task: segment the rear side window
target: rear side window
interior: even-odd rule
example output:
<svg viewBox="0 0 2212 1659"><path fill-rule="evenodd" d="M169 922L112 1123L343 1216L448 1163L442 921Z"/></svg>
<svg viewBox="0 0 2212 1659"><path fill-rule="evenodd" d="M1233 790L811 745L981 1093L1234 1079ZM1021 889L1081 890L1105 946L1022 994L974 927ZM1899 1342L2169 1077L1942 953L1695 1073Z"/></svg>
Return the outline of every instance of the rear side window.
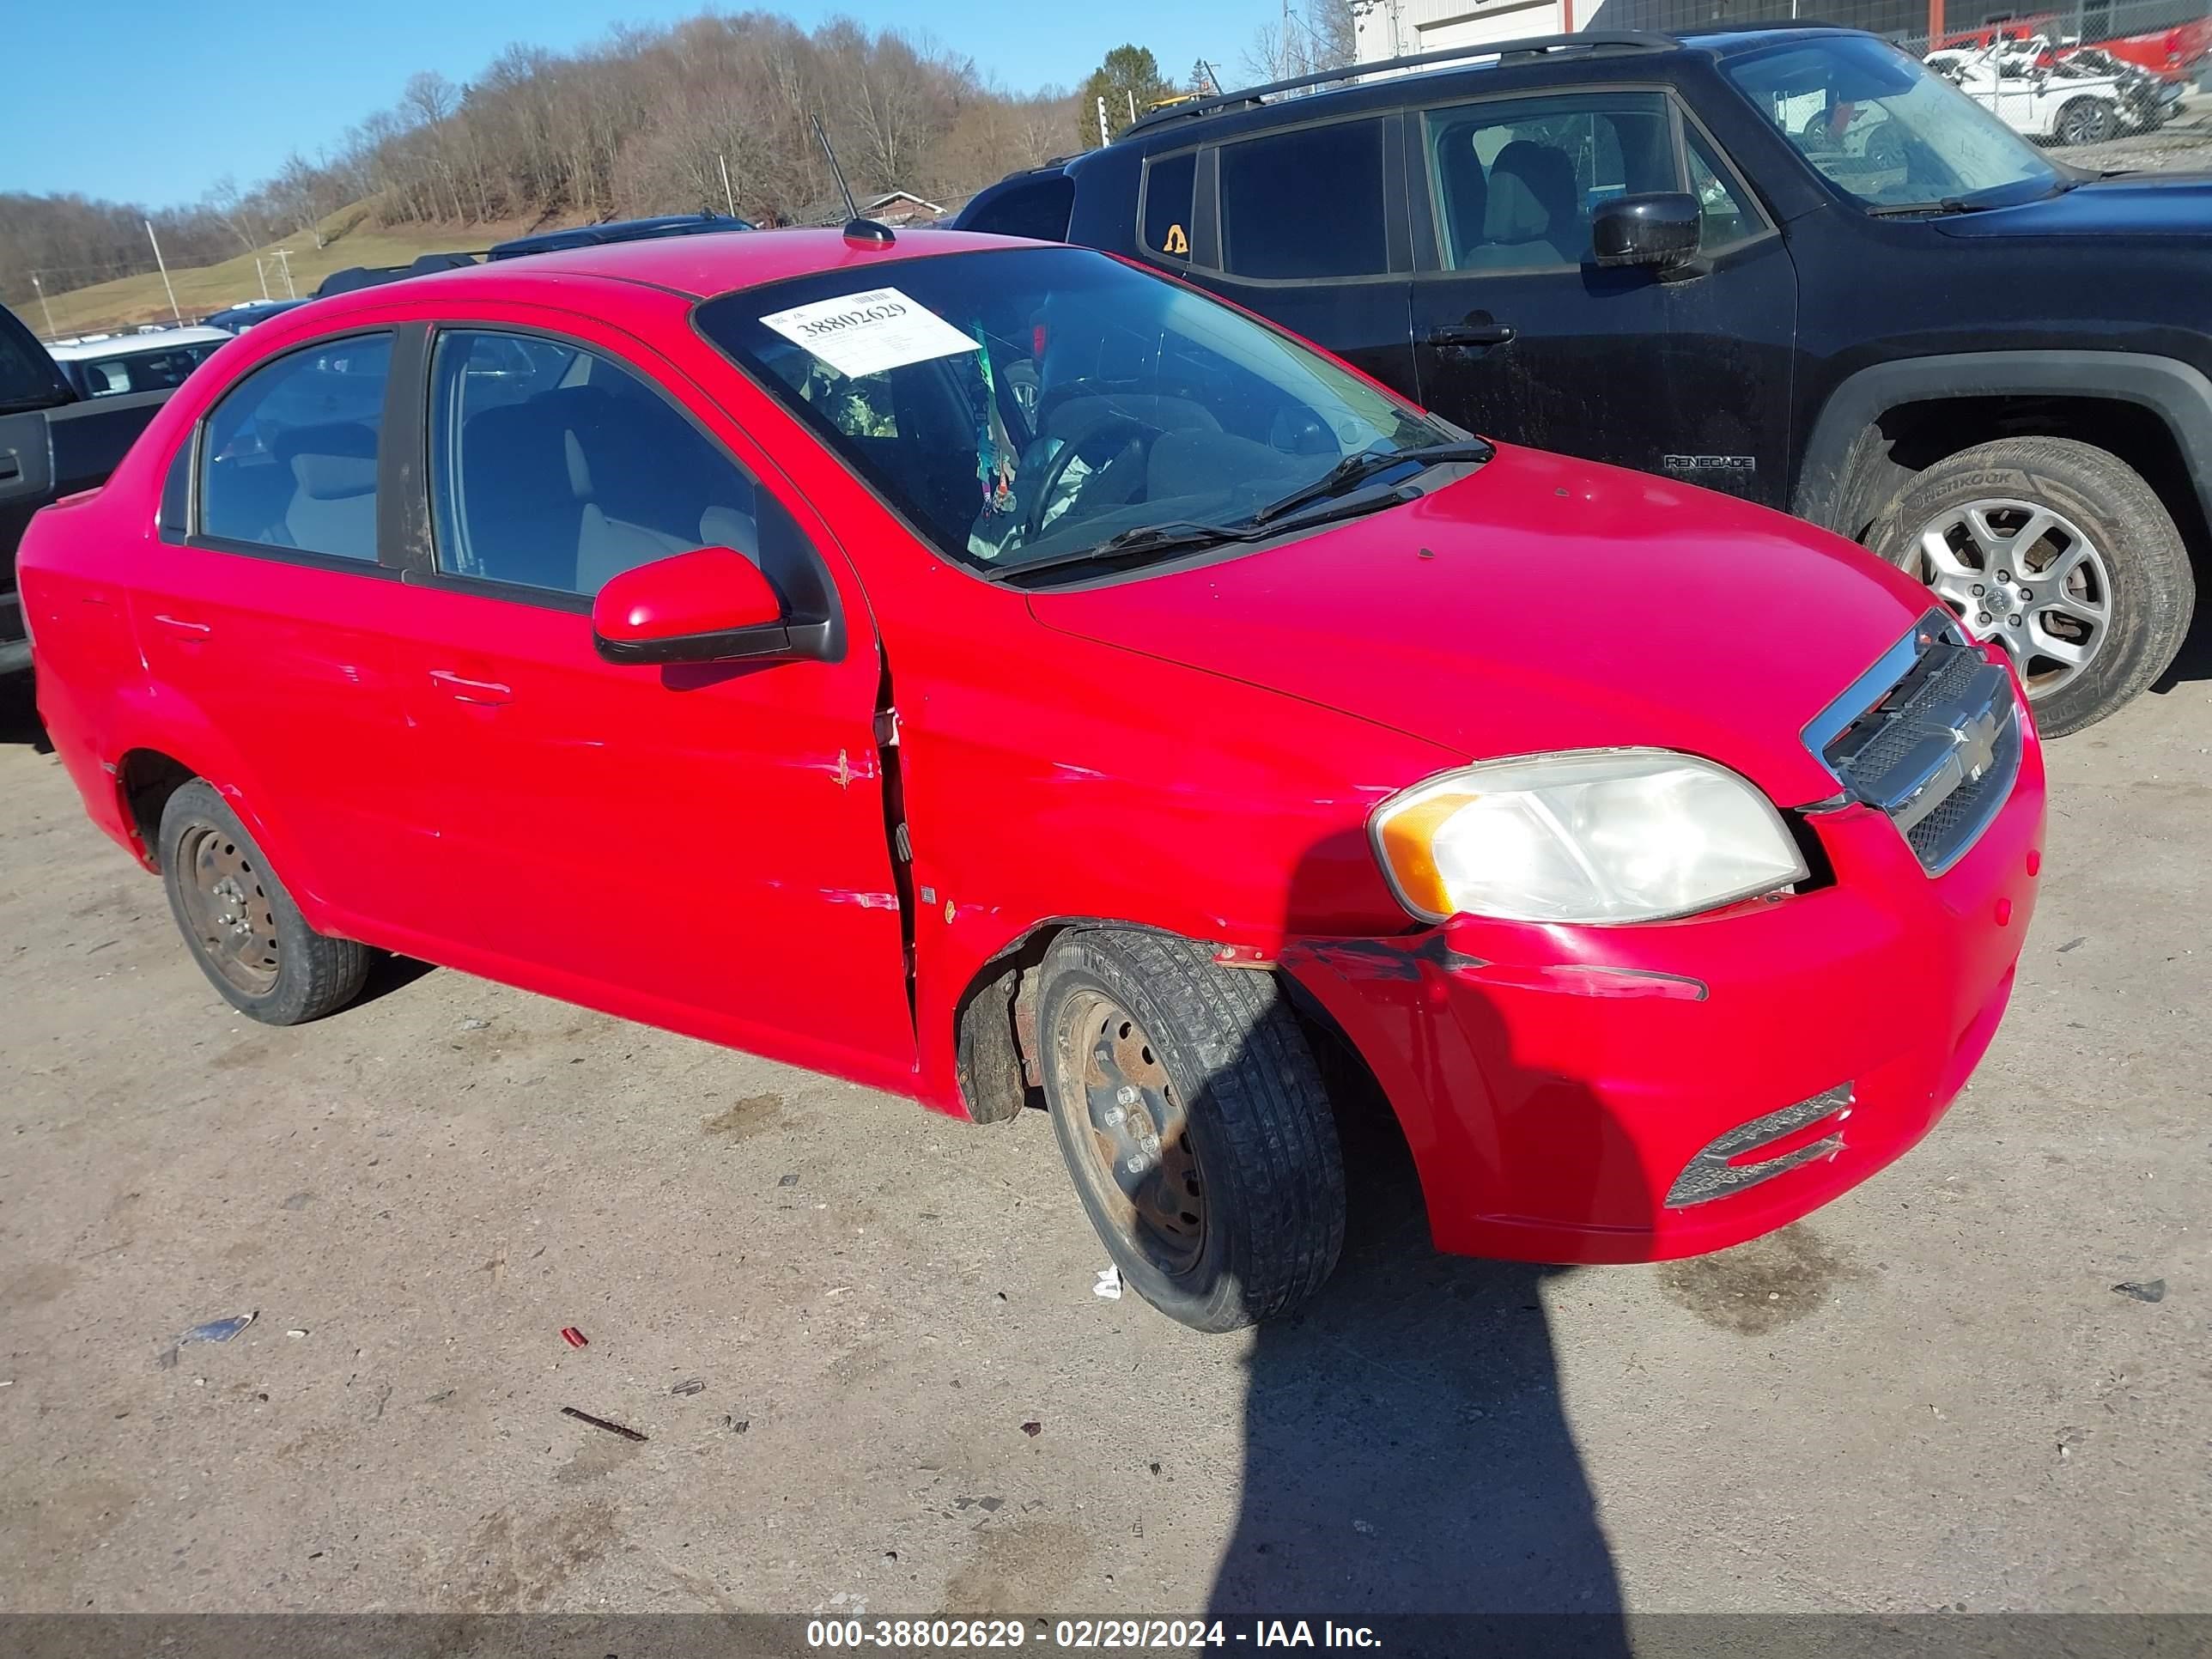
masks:
<svg viewBox="0 0 2212 1659"><path fill-rule="evenodd" d="M1358 120L1270 134L1223 146L1219 167L1219 214L1223 266L1233 275L1264 279L1308 279L1384 274L1389 267L1385 227L1382 129L1381 120Z"/></svg>
<svg viewBox="0 0 2212 1659"><path fill-rule="evenodd" d="M1142 242L1148 252L1186 262L1190 257L1189 229L1192 222L1197 158L1194 151L1149 163L1145 173Z"/></svg>
<svg viewBox="0 0 2212 1659"><path fill-rule="evenodd" d="M46 404L55 400L54 383L42 350L27 337L20 336L13 324L0 321L0 410L15 406Z"/></svg>
<svg viewBox="0 0 2212 1659"><path fill-rule="evenodd" d="M453 330L440 333L434 358L430 427L433 518L438 568L449 574L587 597L621 571L704 545L727 546L762 562L753 480L646 380L611 358L561 341L492 331Z"/></svg>
<svg viewBox="0 0 2212 1659"><path fill-rule="evenodd" d="M1066 241L1074 200L1074 181L1063 173L1054 173L1006 187L971 214L963 216L963 229L1048 241Z"/></svg>
<svg viewBox="0 0 2212 1659"><path fill-rule="evenodd" d="M216 404L206 422L201 471L199 531L205 536L370 562L377 558L376 511L379 443L392 349L391 336L380 333L330 341L289 354L250 374Z"/></svg>

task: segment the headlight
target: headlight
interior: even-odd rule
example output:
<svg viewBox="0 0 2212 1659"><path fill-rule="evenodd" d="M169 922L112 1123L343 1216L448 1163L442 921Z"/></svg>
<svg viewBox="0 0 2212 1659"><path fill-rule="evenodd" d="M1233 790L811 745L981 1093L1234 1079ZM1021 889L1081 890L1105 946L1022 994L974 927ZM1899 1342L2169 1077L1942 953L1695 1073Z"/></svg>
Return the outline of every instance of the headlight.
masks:
<svg viewBox="0 0 2212 1659"><path fill-rule="evenodd" d="M1623 924L1687 915L1789 884L1808 875L1803 860L1774 805L1746 779L1711 762L1662 750L1620 749L1531 757L1481 763L1439 775L1389 799L1375 811L1370 824L1376 851L1401 902L1415 915L1437 922L1462 911L1509 921Z"/></svg>

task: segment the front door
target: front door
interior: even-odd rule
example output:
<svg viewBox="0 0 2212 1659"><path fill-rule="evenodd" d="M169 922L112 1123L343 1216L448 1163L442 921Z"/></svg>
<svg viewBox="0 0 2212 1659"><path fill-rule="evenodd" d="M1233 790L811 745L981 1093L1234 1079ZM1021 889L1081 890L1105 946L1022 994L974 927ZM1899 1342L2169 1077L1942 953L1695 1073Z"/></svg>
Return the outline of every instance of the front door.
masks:
<svg viewBox="0 0 2212 1659"><path fill-rule="evenodd" d="M682 402L700 395L629 338L580 317L558 337L537 326L443 328L432 340L425 410L430 562L410 573L404 659L424 759L412 786L443 849L432 956L571 1000L874 1084L910 1085L915 1052L898 900L874 730L879 672L876 641L848 567L803 505L772 494ZM617 572L701 545L731 546L755 559L792 609L836 614L842 640L833 660L671 666L614 665L596 653L588 610L598 588Z"/></svg>
<svg viewBox="0 0 2212 1659"><path fill-rule="evenodd" d="M1419 264L1410 308L1420 401L1485 435L1669 476L1779 507L1788 487L1790 392L1796 304L1796 275L1781 237L1703 135L1660 90L1628 88L1491 99L1425 110L1410 118L1407 149ZM1699 263L1679 272L1597 267L1591 253L1590 215L1608 197L1688 189L1705 210Z"/></svg>

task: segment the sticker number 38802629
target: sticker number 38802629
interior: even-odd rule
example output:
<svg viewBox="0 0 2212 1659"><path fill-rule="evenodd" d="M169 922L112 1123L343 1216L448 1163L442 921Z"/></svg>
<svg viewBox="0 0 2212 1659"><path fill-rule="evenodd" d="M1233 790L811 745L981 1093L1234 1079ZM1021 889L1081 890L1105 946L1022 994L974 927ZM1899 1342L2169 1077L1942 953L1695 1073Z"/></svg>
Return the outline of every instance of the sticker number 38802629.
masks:
<svg viewBox="0 0 2212 1659"><path fill-rule="evenodd" d="M896 288L884 288L804 305L762 317L763 324L810 352L843 376L857 377L977 349L975 340Z"/></svg>

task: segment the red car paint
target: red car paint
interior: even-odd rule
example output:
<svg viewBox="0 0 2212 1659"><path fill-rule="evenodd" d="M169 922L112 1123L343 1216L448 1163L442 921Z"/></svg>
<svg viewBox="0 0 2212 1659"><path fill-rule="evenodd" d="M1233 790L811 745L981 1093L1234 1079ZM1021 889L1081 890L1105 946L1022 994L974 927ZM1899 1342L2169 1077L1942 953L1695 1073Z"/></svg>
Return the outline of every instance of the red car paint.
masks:
<svg viewBox="0 0 2212 1659"><path fill-rule="evenodd" d="M1620 927L1408 921L1369 848L1369 812L1405 786L1471 759L1561 749L1650 744L1701 754L1739 771L1787 809L1834 794L1802 729L1928 609L1925 591L1844 541L1776 514L1661 480L1510 447L1474 475L1403 506L1192 569L1075 591L1019 592L947 563L781 404L691 329L693 297L833 268L873 283L893 260L1002 246L990 237L904 232L889 253L855 249L834 233L783 232L600 247L374 288L288 313L224 348L165 409L103 491L40 514L20 557L43 715L95 823L146 860L125 784L154 755L213 781L246 821L314 927L964 1111L954 1046L962 1003L1015 945L1067 921L1108 921L1215 942L1222 960L1291 975L1359 1048L1407 1129L1441 1247L1567 1262L1668 1257L1737 1243L1806 1213L1900 1153L1940 1115L1991 1037L2032 909L2044 811L2041 761L2030 729L2010 800L1963 860L1931 878L1880 812L1853 805L1812 818L1832 883L1679 921ZM416 320L546 329L620 359L665 389L775 497L827 557L849 640L842 658L737 671L610 664L583 613L161 540L155 508L179 447L227 386L260 361L329 333ZM1857 1086L1840 1150L1737 1194L1670 1211L1668 1183L1721 1131L1848 1081ZM912 982L886 809L889 741L912 861Z"/></svg>

